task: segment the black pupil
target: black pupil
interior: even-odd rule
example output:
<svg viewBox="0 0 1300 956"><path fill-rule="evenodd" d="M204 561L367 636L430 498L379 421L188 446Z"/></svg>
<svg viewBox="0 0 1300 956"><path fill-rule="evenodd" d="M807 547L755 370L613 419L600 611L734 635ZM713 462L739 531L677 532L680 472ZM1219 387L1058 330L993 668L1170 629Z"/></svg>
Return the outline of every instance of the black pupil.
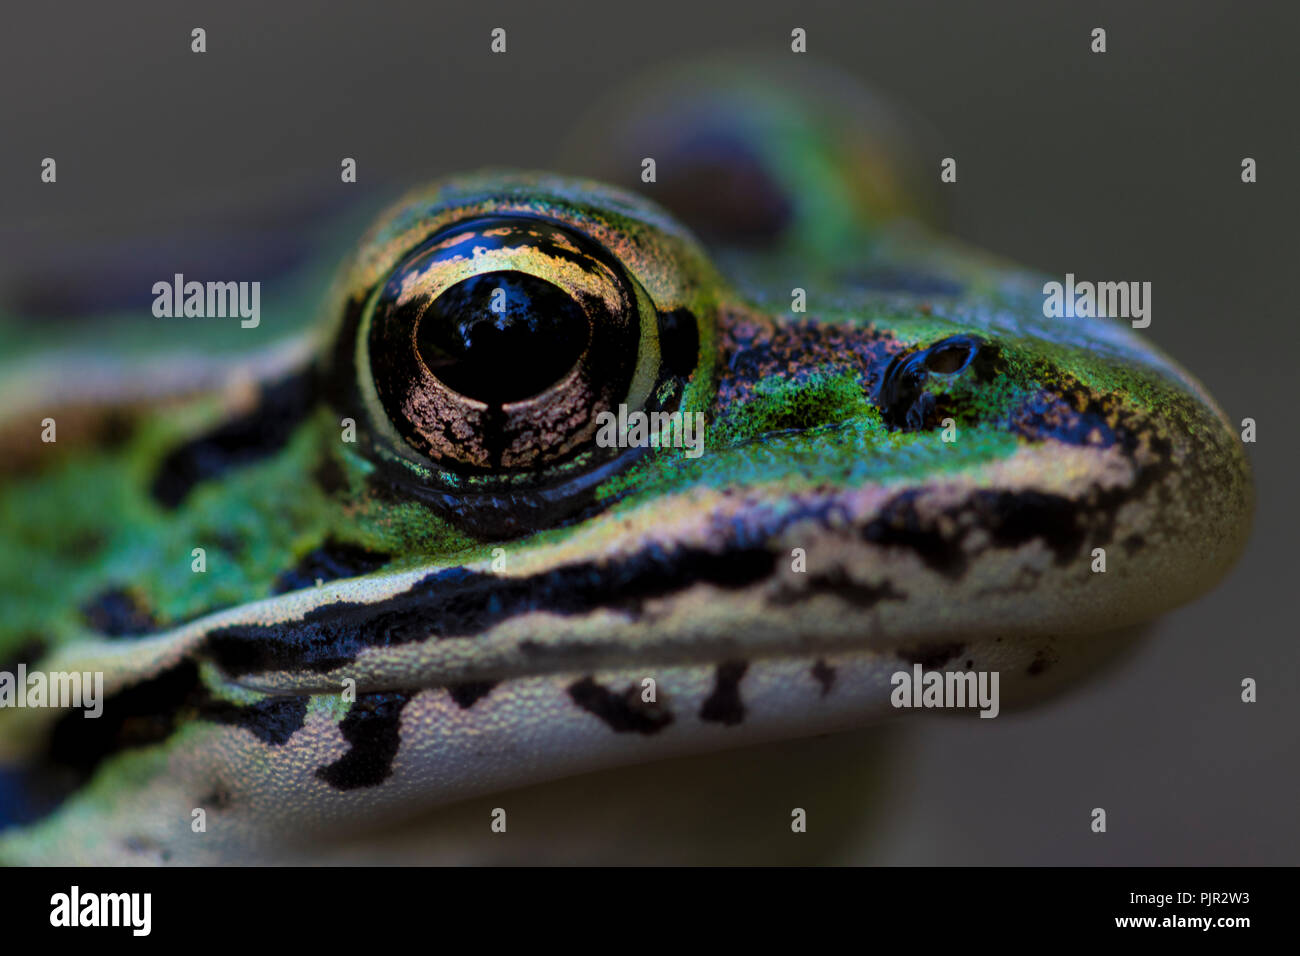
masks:
<svg viewBox="0 0 1300 956"><path fill-rule="evenodd" d="M536 277L514 270L476 275L446 289L432 303L419 322L416 338L417 351L432 374L458 393L489 404L504 404L536 395L560 380L571 370L588 345L590 331L587 317L577 302L560 288Z"/></svg>

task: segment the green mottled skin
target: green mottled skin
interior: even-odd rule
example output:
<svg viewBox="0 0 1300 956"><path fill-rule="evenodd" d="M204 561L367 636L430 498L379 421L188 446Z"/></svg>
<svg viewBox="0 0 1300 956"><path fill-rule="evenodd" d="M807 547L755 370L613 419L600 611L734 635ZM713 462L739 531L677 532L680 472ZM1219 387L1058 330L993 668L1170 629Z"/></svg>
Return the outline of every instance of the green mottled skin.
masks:
<svg viewBox="0 0 1300 956"><path fill-rule="evenodd" d="M259 330L206 326L200 350L177 319L160 342L157 321L103 317L91 353L52 352L15 322L0 328L9 359L0 378L6 470L0 473L0 665L103 671L110 697L193 660L208 699L248 708L277 695L307 695L304 725L288 742L269 744L248 729L213 720L189 699L161 716L167 731L141 745L116 746L46 819L0 832L0 861L189 862L280 858L303 835L350 831L394 813L592 769L867 723L887 715L887 674L931 647L960 647L951 665L1001 670L1006 702L1035 698L1086 672L1138 624L1210 587L1240 553L1252 508L1247 467L1230 425L1193 378L1118 321L1043 319L1041 278L895 218L916 210L887 156L866 161L816 113L791 110L785 91L735 107L773 188L791 203L787 222L758 241L727 242L724 209L703 223L678 202L671 205L710 237L709 252L660 206L592 181L498 170L444 181L406 197L361 240L327 296L314 269L267 293ZM249 379L270 381L305 363L338 386L340 335L405 253L446 223L499 212L524 212L564 223L610 250L660 313L690 313L698 327L699 358L674 403L707 416L707 452L697 460L658 448L600 480L583 515L512 535L484 533L373 480L379 463L455 497L503 487L499 477L459 477L385 438L378 404L322 398L273 453L222 471L168 510L148 490L164 456L250 407ZM778 556L772 575L731 588L687 582L632 614L615 602L557 615L538 610L453 640L430 639L370 650L334 668L276 667L234 674L203 649L205 635L236 622L293 622L313 607L376 602L445 567L528 578L586 562L600 567L651 547L671 556L678 545L724 556L750 546ZM936 426L907 431L886 423L874 392L890 359L960 333L994 345L1001 363L994 379L934 376L924 385L952 415L959 438L944 443ZM309 774L349 749L339 729L355 706L337 693L347 677L362 695L410 691L394 772L382 783L336 793ZM674 720L661 734L618 731L574 703L574 683L588 676L619 694L654 676ZM1079 510L1077 542L1010 534L997 510L969 507L975 493L1049 495ZM381 570L273 599L275 579L329 540L388 555ZM0 763L40 767L57 711L0 710ZM150 636L110 638L95 632L82 609L109 589L122 588L150 622ZM1133 443L1058 441L1062 406L1089 401ZM703 717L725 661L744 661L742 720ZM920 292L845 278L862 274L945 280ZM491 691L466 707L447 696L462 681L491 682ZM159 365L191 371L149 395L140 386ZM592 464L581 456L546 473L560 487ZM964 561L958 573L926 561L927 546ZM59 421L57 444L36 440L46 415ZM340 442L342 416L356 415L359 442ZM1097 541L1108 549L1107 573L1090 571ZM208 808L209 832L191 832L194 807ZM829 688L808 676L816 663L837 672ZM807 313L789 312L793 288L806 290ZM193 547L207 548L207 572L191 571ZM808 572L789 571L792 549L805 549ZM662 358L650 348L637 361L652 374ZM1056 400L1050 422L1024 409ZM104 368L104 390L78 391ZM248 365L243 351L280 357ZM829 507L836 519L797 518ZM304 302L324 298L319 320Z"/></svg>

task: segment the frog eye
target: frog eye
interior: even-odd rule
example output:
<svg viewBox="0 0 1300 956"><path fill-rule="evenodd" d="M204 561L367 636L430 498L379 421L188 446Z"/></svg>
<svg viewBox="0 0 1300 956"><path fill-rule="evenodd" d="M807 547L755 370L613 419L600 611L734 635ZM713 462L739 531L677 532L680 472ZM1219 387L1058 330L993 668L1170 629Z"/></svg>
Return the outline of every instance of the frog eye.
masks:
<svg viewBox="0 0 1300 956"><path fill-rule="evenodd" d="M932 382L954 379L966 372L990 347L977 337L962 335L955 335L939 340L926 348L903 353L893 358L887 367L876 397L883 418L889 426L910 431L933 427L941 417L939 404L927 385Z"/></svg>
<svg viewBox="0 0 1300 956"><path fill-rule="evenodd" d="M478 216L447 225L408 252L378 286L360 330L357 361L378 406L374 416L417 454L452 473L504 473L535 470L592 450L600 411L643 402L658 361L657 315L644 290L612 254L591 238L565 225L530 214Z"/></svg>

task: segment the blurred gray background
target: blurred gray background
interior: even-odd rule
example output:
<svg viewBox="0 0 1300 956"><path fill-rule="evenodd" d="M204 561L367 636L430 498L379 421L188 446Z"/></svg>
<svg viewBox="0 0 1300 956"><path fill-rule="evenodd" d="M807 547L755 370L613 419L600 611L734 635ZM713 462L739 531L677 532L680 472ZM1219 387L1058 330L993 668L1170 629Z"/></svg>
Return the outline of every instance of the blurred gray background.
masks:
<svg viewBox="0 0 1300 956"><path fill-rule="evenodd" d="M908 721L887 778L889 814L868 840L847 832L830 859L874 863L1294 864L1300 854L1298 660L1291 590L1297 577L1294 410L1299 138L1296 131L1298 5L1232 2L1104 3L884 2L846 6L819 2L648 3L491 4L318 2L290 7L241 0L181 5L154 3L10 6L0 36L0 282L19 283L140 237L197 233L265 215L280 224L339 194L338 158L359 158L362 195L377 195L445 172L482 165L547 166L573 117L614 84L667 61L731 49L787 57L792 26L808 30L809 56L850 70L930 123L960 164L960 183L950 189L957 235L1049 273L1153 281L1155 320L1147 334L1202 379L1232 419L1256 418L1257 527L1246 557L1215 592L1169 616L1121 667L1061 700L995 721ZM509 54L488 55L488 31L498 25L509 30ZM1086 814L1095 805L1109 809L1109 834L1090 834ZM37 181L44 155L59 160L57 189ZM1257 158L1260 182L1246 187L1238 178L1241 157ZM1241 677L1259 680L1259 704L1239 703ZM1108 29L1108 54L1087 52L1092 27ZM191 27L208 29L208 54L189 53Z"/></svg>

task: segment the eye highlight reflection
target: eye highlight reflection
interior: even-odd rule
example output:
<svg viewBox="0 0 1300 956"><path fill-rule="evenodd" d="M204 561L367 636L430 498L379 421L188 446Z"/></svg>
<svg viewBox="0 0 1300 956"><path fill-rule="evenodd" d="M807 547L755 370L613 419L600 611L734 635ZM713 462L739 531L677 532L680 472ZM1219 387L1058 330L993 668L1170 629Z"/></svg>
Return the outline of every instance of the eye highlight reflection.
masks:
<svg viewBox="0 0 1300 956"><path fill-rule="evenodd" d="M590 343L590 325L580 305L559 287L526 273L508 271L479 274L455 284L436 298L417 321L415 337L417 351L426 368L445 385L467 397L491 404L514 402L535 395L562 379L575 365Z"/></svg>

